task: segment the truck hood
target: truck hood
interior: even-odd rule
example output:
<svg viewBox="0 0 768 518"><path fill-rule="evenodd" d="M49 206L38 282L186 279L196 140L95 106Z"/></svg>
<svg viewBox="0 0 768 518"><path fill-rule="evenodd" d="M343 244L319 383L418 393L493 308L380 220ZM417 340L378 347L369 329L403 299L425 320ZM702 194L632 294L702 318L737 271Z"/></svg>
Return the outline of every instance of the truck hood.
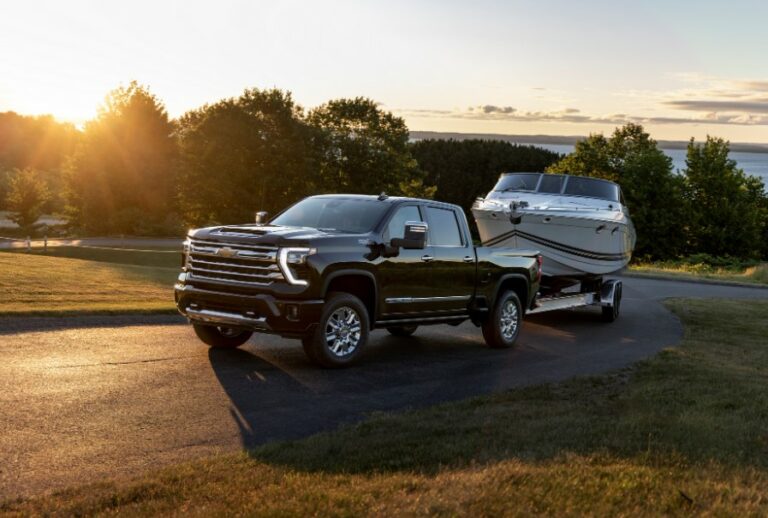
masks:
<svg viewBox="0 0 768 518"><path fill-rule="evenodd" d="M230 243L259 244L273 246L310 245L322 241L338 240L340 238L363 237L368 235L349 234L333 231L325 231L313 228L303 227L295 227L272 225L238 225L234 226L220 226L191 230L188 234L189 238L226 242Z"/></svg>

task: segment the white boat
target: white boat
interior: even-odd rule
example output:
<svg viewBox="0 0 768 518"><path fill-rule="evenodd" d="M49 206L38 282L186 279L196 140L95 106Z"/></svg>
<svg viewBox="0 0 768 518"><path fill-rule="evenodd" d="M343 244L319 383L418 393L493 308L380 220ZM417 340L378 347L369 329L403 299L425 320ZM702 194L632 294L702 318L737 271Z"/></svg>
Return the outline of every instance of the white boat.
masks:
<svg viewBox="0 0 768 518"><path fill-rule="evenodd" d="M483 246L514 247L539 250L543 257L543 275L552 278L583 279L587 277L597 277L621 270L629 262L635 245L636 235L619 186L609 181L580 176L536 173L507 173L502 175L493 190L484 198L478 198L472 208Z"/></svg>

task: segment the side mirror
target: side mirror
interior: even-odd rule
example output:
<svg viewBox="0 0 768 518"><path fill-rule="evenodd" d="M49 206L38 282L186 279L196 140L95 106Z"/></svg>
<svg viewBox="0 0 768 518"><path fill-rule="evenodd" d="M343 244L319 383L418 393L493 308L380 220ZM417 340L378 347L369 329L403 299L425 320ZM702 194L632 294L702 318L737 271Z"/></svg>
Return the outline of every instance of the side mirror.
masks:
<svg viewBox="0 0 768 518"><path fill-rule="evenodd" d="M409 221L405 223L404 238L395 238L391 240L391 246L406 249L424 249L426 244L426 238L428 227L427 223L415 221Z"/></svg>
<svg viewBox="0 0 768 518"><path fill-rule="evenodd" d="M259 225L262 225L266 223L268 218L268 212L264 211L260 211L255 213L255 223Z"/></svg>

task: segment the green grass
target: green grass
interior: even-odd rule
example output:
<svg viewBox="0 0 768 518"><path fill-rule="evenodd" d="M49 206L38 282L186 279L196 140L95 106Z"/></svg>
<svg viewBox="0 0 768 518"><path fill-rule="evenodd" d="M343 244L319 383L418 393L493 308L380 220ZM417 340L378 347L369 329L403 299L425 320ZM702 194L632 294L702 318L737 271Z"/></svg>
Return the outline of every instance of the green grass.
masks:
<svg viewBox="0 0 768 518"><path fill-rule="evenodd" d="M682 278L701 280L724 281L742 283L768 285L768 263L763 263L758 265L741 268L729 268L709 266L700 264L689 264L677 262L660 262L658 263L636 264L631 265L629 271L634 274L666 277L671 279Z"/></svg>
<svg viewBox="0 0 768 518"><path fill-rule="evenodd" d="M2 253L0 259L0 315L61 315L87 313L128 313L171 312L175 309L172 286L179 271L179 267L140 266L20 253Z"/></svg>
<svg viewBox="0 0 768 518"><path fill-rule="evenodd" d="M603 376L527 388L401 414L378 414L364 422L299 441L270 444L245 454L223 456L172 467L139 479L82 486L44 497L0 503L0 512L10 514L113 514L210 515L233 514L276 515L446 515L497 516L501 515L612 516L704 515L765 516L768 510L768 301L676 300L668 304L686 325L684 342L635 367Z"/></svg>
<svg viewBox="0 0 768 518"><path fill-rule="evenodd" d="M52 246L44 253L40 247L33 248L29 255L45 257L61 257L119 264L129 264L143 266L152 266L170 268L180 268L181 250L174 248L143 248L138 250L130 248L110 247L60 246ZM15 253L26 253L22 250L2 250L2 252Z"/></svg>

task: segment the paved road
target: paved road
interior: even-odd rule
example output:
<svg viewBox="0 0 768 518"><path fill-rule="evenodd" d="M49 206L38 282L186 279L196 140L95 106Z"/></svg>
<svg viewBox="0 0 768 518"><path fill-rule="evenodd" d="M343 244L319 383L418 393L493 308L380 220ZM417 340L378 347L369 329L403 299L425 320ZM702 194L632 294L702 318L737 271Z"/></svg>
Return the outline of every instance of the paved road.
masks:
<svg viewBox="0 0 768 518"><path fill-rule="evenodd" d="M516 350L485 349L479 330L470 325L422 327L412 339L396 339L380 331L374 333L370 351L358 367L340 371L319 370L309 364L297 342L258 335L239 351L215 351L202 346L179 317L98 317L74 319L32 319L0 320L0 497L34 494L81 482L138 474L171 463L259 444L274 439L297 438L360 419L372 411L415 407L531 384L596 373L630 364L679 341L682 331L679 321L662 307L658 299L671 296L768 298L768 290L626 278L622 318L612 324L601 323L595 309L537 315L526 321Z"/></svg>
<svg viewBox="0 0 768 518"><path fill-rule="evenodd" d="M154 238L150 237L144 238L95 237L91 238L80 238L64 239L52 238L47 240L47 247L71 246L80 247L113 247L138 249L145 248L177 248L181 250L183 239L165 238ZM0 249L22 249L26 248L26 239L0 237ZM32 240L31 244L32 248L38 249L44 247L44 240L36 238Z"/></svg>

